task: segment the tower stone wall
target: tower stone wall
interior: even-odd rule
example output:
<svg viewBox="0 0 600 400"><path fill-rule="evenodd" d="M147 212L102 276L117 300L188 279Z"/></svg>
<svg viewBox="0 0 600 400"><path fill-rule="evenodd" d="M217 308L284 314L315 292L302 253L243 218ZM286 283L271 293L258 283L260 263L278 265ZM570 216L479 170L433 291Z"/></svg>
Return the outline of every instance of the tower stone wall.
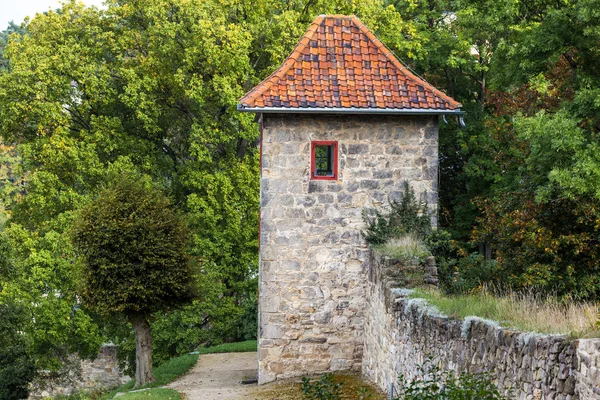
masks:
<svg viewBox="0 0 600 400"><path fill-rule="evenodd" d="M374 115L262 114L262 128L261 212L260 220L259 383L311 373L341 370L361 370L363 332L369 252L360 232L364 227L361 213L367 207L383 207L391 199L401 197L403 181L408 181L418 195L425 196L435 216L438 188L438 116ZM310 180L311 141L338 141L338 180Z"/></svg>

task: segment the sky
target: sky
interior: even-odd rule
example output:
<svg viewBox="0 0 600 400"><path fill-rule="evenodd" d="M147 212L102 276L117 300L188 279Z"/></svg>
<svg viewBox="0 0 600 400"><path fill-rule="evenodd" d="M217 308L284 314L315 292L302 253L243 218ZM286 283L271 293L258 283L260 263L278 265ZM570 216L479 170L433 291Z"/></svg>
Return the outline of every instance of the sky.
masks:
<svg viewBox="0 0 600 400"><path fill-rule="evenodd" d="M33 17L36 13L48 11L50 9L60 8L61 0L0 0L0 31L4 30L8 25L9 21L13 21L18 24L20 24L26 16ZM88 5L93 5L100 6L104 0L79 0Z"/></svg>

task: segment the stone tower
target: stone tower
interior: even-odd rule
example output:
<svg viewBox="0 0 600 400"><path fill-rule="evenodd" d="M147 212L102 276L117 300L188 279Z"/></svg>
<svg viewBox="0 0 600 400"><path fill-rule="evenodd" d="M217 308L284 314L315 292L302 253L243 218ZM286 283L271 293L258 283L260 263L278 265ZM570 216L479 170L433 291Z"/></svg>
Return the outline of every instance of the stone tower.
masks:
<svg viewBox="0 0 600 400"><path fill-rule="evenodd" d="M310 373L339 370L360 370L362 354L366 275L369 264L369 251L359 232L364 228L361 213L365 207L381 206L400 195L404 181L408 181L417 193L426 193L429 204L435 209L437 204L438 157L438 116L448 114L461 115L460 104L412 73L355 16L323 15L316 19L282 66L240 100L238 110L257 113L261 127L261 182L259 310L259 383Z"/></svg>

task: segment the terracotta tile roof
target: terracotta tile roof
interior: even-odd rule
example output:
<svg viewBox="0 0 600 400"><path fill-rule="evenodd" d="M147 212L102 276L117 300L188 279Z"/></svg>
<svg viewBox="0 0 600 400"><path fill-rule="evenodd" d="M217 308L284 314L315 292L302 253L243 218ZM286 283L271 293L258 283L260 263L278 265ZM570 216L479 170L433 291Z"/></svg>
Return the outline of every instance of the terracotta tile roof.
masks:
<svg viewBox="0 0 600 400"><path fill-rule="evenodd" d="M309 112L319 110L334 109L340 112L348 111L369 112L377 109L381 111L387 110L400 112L423 111L446 113L459 112L460 104L414 74L400 62L370 30L355 16L323 15L317 17L289 57L279 68L242 98L238 107L241 111L260 111L265 108L273 108L288 112Z"/></svg>

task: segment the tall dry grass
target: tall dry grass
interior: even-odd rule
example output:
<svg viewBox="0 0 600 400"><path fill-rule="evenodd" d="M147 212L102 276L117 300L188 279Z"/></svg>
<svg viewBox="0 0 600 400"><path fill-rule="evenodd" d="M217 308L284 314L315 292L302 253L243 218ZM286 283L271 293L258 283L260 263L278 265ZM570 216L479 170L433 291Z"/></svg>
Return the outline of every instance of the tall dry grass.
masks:
<svg viewBox="0 0 600 400"><path fill-rule="evenodd" d="M591 302L579 302L572 299L559 299L551 295L540 294L533 291L517 292L509 290L496 290L484 289L481 293L465 295L450 296L444 295L437 291L419 289L411 296L424 298L446 315L461 318L476 316L496 321L502 326L506 328L550 334L564 334L579 338L586 337L600 337L598 304Z"/></svg>
<svg viewBox="0 0 600 400"><path fill-rule="evenodd" d="M410 233L399 237L390 239L389 241L382 245L374 246L375 250L382 254L387 255L395 259L403 261L408 261L413 260L422 261L431 254L424 242L415 235Z"/></svg>

